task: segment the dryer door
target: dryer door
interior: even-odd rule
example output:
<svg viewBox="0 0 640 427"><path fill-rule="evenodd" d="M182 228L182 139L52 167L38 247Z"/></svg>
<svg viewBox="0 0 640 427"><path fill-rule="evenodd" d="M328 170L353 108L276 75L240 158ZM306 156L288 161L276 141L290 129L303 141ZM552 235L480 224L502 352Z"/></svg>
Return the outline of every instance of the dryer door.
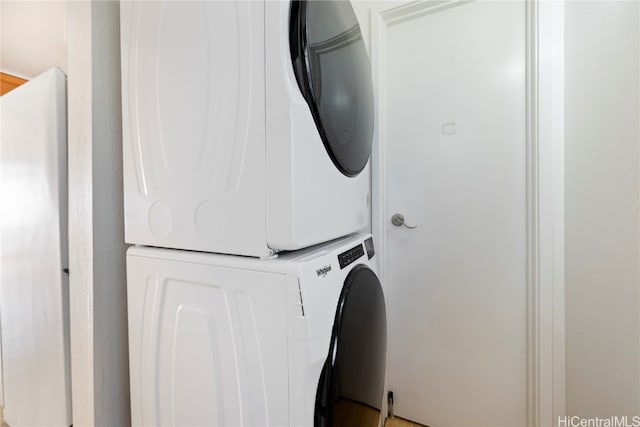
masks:
<svg viewBox="0 0 640 427"><path fill-rule="evenodd" d="M317 390L314 418L314 427L364 426L378 427L384 389L386 354L386 315L384 298L380 283L374 272L364 265L357 265L347 277L339 299L331 339L329 354L323 367Z"/></svg>
<svg viewBox="0 0 640 427"><path fill-rule="evenodd" d="M309 106L318 130L328 154L337 168L346 176L357 176L367 164L371 149L374 119L372 85L368 56L359 25L351 5L348 1L320 1L292 0L290 18L290 48L295 76L301 91Z"/></svg>

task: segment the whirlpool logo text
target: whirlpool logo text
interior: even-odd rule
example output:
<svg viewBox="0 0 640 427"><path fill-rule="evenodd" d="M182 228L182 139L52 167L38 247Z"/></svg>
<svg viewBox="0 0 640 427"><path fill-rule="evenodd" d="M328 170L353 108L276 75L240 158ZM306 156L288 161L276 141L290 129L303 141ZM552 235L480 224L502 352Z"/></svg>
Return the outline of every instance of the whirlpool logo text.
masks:
<svg viewBox="0 0 640 427"><path fill-rule="evenodd" d="M320 277L324 277L332 270L331 265L327 265L323 267L316 270L317 276Z"/></svg>

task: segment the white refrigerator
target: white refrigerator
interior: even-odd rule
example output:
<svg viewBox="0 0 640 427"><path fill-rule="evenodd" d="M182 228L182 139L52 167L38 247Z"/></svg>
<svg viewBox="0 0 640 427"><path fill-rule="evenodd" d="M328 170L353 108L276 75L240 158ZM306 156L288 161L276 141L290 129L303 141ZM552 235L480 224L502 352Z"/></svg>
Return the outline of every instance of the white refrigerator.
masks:
<svg viewBox="0 0 640 427"><path fill-rule="evenodd" d="M0 371L0 403L4 408L4 420L11 426L71 426L71 390L70 379L67 228L66 76L58 69L51 69L0 98L0 201L0 352L2 364Z"/></svg>

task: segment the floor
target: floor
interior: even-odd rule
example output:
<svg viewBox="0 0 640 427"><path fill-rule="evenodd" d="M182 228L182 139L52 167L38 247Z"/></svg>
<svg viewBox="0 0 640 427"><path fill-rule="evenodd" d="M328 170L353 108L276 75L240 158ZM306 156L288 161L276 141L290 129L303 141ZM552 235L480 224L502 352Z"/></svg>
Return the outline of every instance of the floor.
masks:
<svg viewBox="0 0 640 427"><path fill-rule="evenodd" d="M427 427L420 424L415 423L398 417L395 417L391 418L387 418L385 422L385 427Z"/></svg>
<svg viewBox="0 0 640 427"><path fill-rule="evenodd" d="M366 405L346 399L341 399L336 403L335 410L335 426L361 427L377 425L380 417L380 412ZM428 427L397 417L387 418L385 422L385 427Z"/></svg>
<svg viewBox="0 0 640 427"><path fill-rule="evenodd" d="M355 416L356 420L349 417L344 417L336 424L341 425L347 425L352 426L361 425L361 421L366 425L372 425L371 421L378 417L378 413L367 407L360 405L361 409L360 411L355 411ZM419 424L396 417L391 418L387 418L385 422L385 427L426 427ZM0 405L0 427L9 427L4 421L2 408ZM353 409L352 405L344 405L346 410L348 406Z"/></svg>

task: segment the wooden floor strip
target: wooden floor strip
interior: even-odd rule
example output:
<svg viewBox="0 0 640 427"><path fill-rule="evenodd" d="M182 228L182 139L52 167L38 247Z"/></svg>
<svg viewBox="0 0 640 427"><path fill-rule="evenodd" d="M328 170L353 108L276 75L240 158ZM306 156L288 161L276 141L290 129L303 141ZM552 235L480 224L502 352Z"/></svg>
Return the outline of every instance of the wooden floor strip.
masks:
<svg viewBox="0 0 640 427"><path fill-rule="evenodd" d="M385 422L385 427L427 427L427 426L409 421L402 418L396 417L392 417L394 418L387 418Z"/></svg>
<svg viewBox="0 0 640 427"><path fill-rule="evenodd" d="M0 72L0 96L14 89L27 81L27 80L8 74Z"/></svg>

